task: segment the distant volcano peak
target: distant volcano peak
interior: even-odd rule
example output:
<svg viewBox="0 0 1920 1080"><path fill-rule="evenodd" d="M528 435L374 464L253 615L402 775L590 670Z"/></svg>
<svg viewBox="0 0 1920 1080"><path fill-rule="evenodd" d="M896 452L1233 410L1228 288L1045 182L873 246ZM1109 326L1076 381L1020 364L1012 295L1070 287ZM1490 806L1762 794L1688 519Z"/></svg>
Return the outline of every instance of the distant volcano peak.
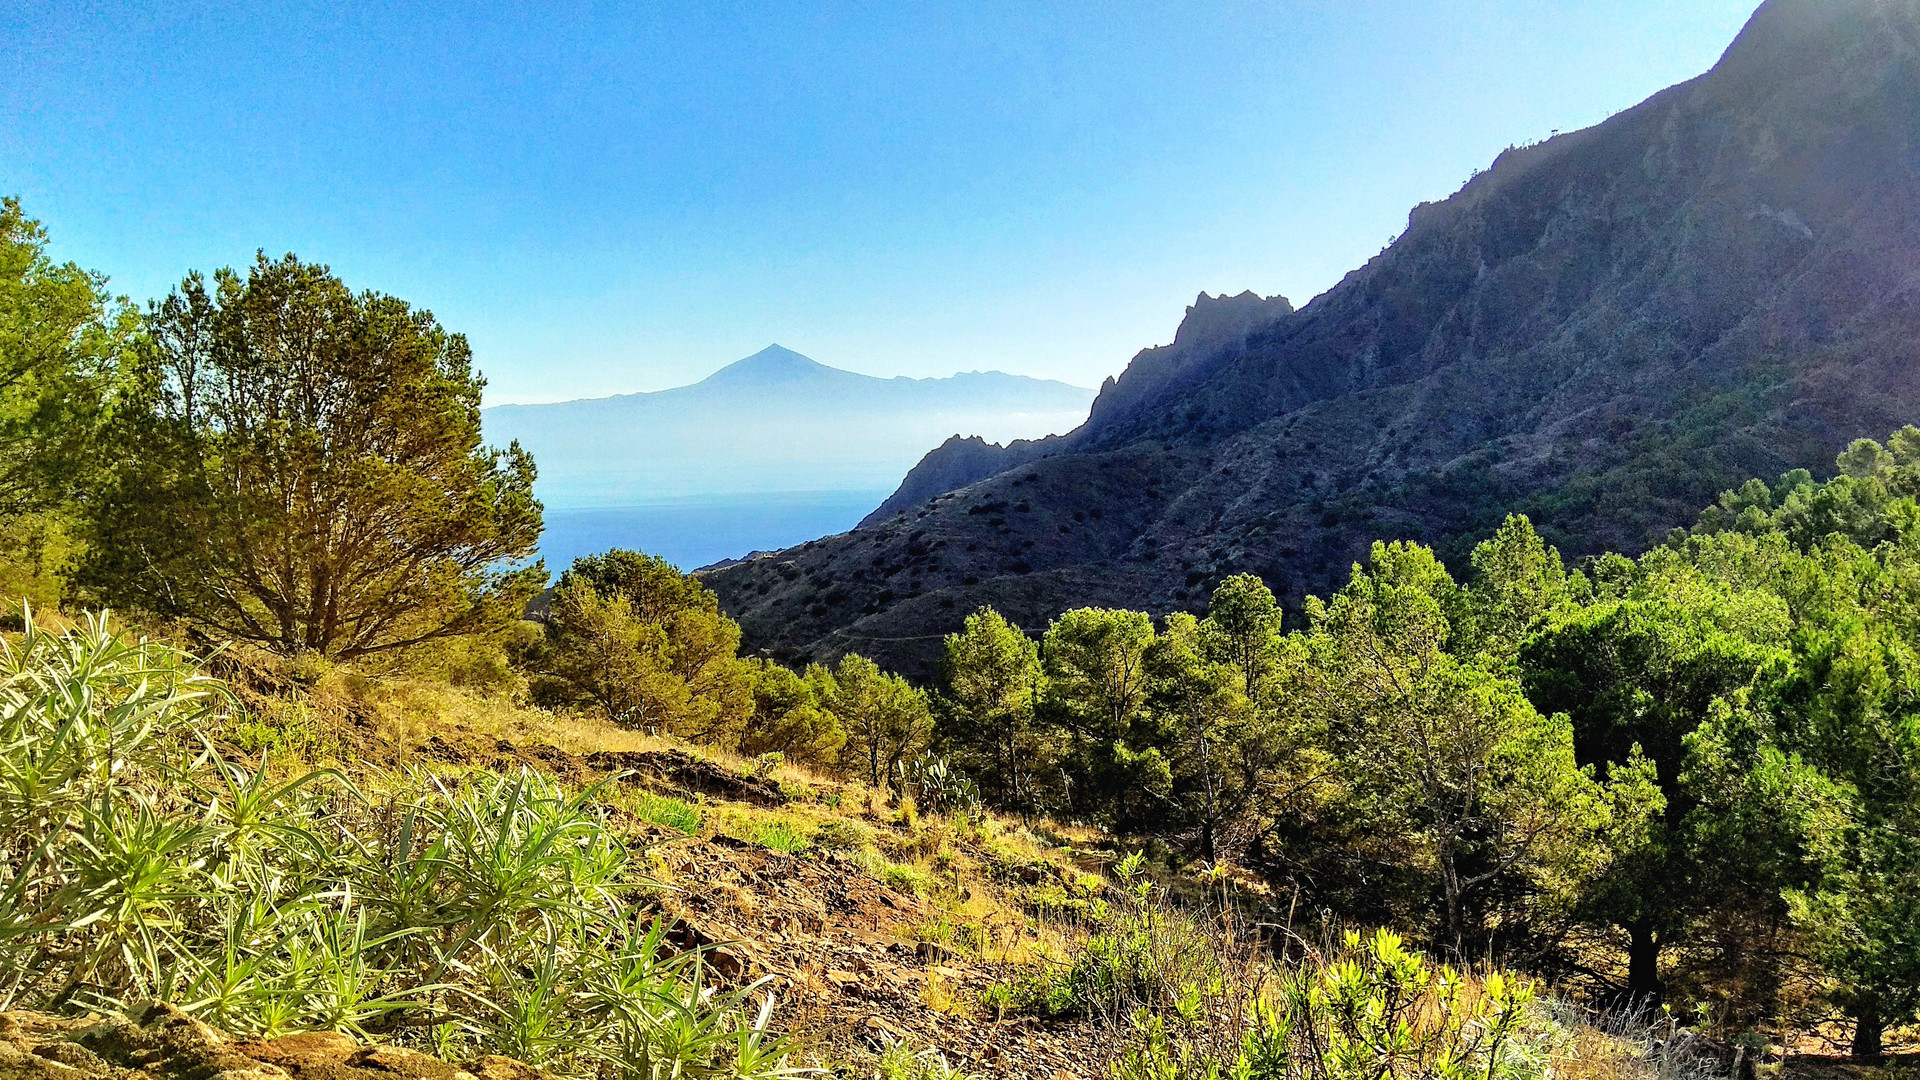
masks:
<svg viewBox="0 0 1920 1080"><path fill-rule="evenodd" d="M777 344L772 344L759 352L724 367L703 381L708 384L758 384L783 383L816 378L837 370Z"/></svg>

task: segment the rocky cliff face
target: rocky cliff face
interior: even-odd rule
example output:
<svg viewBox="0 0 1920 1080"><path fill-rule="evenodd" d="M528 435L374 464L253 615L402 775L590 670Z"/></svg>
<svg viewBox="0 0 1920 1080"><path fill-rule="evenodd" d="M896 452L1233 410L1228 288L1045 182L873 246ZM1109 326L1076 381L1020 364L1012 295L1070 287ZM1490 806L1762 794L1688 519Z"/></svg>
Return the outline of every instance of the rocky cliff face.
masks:
<svg viewBox="0 0 1920 1080"><path fill-rule="evenodd" d="M1188 309L1172 344L1147 348L1136 355L1119 378L1105 379L1087 425L1068 435L1032 440L1015 440L1003 446L975 437L952 437L921 460L892 495L859 524L862 528L877 525L938 495L961 488L1043 457L1067 451L1088 431L1126 425L1145 406L1174 387L1192 384L1218 364L1243 354L1251 337L1294 310L1285 297L1263 298L1249 291L1235 296L1213 297L1203 291Z"/></svg>
<svg viewBox="0 0 1920 1080"><path fill-rule="evenodd" d="M1173 346L1146 351L1100 395L1087 424L983 475L955 469L949 481L922 483L854 532L730 567L707 578L756 645L792 659L857 650L922 673L966 612L988 602L1028 626L1079 604L1122 604L1156 611L1199 607L1221 576L1250 569L1290 598L1335 586L1372 538L1419 538L1456 559L1508 511L1526 511L1569 555L1645 547L1728 484L1797 467L1823 469L1840 446L1920 416L1920 0L1769 0L1713 70L1592 128L1507 152L1447 201L1418 207L1394 245L1300 311L1250 295L1196 303Z"/></svg>

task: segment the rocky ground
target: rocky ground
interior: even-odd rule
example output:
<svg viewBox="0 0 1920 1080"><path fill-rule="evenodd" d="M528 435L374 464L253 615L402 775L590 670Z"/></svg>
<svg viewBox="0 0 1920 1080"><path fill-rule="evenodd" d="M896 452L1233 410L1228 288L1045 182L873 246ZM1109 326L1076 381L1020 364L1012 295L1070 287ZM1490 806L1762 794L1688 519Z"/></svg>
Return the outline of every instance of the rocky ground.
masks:
<svg viewBox="0 0 1920 1080"><path fill-rule="evenodd" d="M751 847L727 837L673 843L661 855L682 890L668 901L690 942L726 942L714 951L722 974L736 978L769 975L784 994L790 1026L842 1054L875 1049L889 1039L938 1051L956 1065L986 1077L1081 1077L1100 1056L1103 1033L1095 1024L988 1016L978 1003L979 994L997 980L1017 973L1014 966L913 937L915 928L934 914L927 902L874 880L849 856L840 853L794 856Z"/></svg>
<svg viewBox="0 0 1920 1080"><path fill-rule="evenodd" d="M804 1039L823 1060L860 1061L893 1041L936 1052L974 1076L1062 1078L1103 1075L1108 1033L1096 1023L993 1016L978 1001L992 983L1033 971L1036 932L1024 901L1036 888L1065 885L1101 865L1101 853L1060 849L1010 859L980 836L955 835L936 823L908 825L873 811L863 788L814 779L807 785L745 775L731 765L675 749L573 751L451 734L429 737L414 753L443 763L477 765L499 770L529 765L581 785L621 773L650 790L698 802L710 824L697 836L615 814L633 840L646 845L661 883L659 911L677 922L671 939L685 948L706 947L715 974L734 986L763 978L781 997L781 1026ZM940 844L950 883L937 901L879 879L859 853L816 846L791 854L722 832L714 823L734 813L799 823L839 820L858 822L875 835L874 847L904 861L910 845ZM943 919L982 924L990 941L969 946L930 940L926 927Z"/></svg>
<svg viewBox="0 0 1920 1080"><path fill-rule="evenodd" d="M552 1080L546 1073L511 1059L491 1055L454 1065L419 1052L391 1046L366 1046L335 1032L311 1032L263 1040L235 1039L168 1005L152 1004L135 1008L128 1016L78 1020L25 1011L0 1013L0 1080Z"/></svg>

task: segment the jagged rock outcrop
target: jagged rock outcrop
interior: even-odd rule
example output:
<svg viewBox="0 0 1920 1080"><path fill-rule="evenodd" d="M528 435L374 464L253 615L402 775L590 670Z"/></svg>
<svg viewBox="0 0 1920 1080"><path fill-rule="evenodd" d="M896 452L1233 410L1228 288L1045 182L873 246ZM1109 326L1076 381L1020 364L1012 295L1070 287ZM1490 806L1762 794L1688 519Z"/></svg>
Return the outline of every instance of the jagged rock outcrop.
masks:
<svg viewBox="0 0 1920 1080"><path fill-rule="evenodd" d="M1142 413L1165 395L1200 382L1221 365L1244 356L1254 338L1294 312L1291 303L1283 296L1263 297L1249 291L1233 296L1212 297L1203 291L1187 309L1172 344L1145 349L1136 355L1119 377L1105 380L1086 427L1090 430L1118 429L1141 423Z"/></svg>
<svg viewBox="0 0 1920 1080"><path fill-rule="evenodd" d="M1686 520L1722 486L1800 466L1822 472L1850 438L1881 435L1920 416L1920 0L1768 0L1713 70L1594 127L1509 151L1449 199L1414 209L1400 239L1300 311L1245 296L1195 305L1188 322L1219 348L1148 350L1096 400L1088 424L1012 468L903 505L854 532L728 567L707 577L754 645L792 660L857 650L923 674L967 610L989 602L1028 626L1081 603L1195 609L1229 572L1256 571L1289 598L1335 586L1372 538L1419 538L1456 561L1508 511L1525 511L1569 554L1641 549Z"/></svg>
<svg viewBox="0 0 1920 1080"><path fill-rule="evenodd" d="M956 434L926 455L906 476L897 490L859 524L862 528L881 523L938 495L961 488L1016 467L1039 456L1059 440L1015 440L1005 445L989 442L977 435L964 437Z"/></svg>
<svg viewBox="0 0 1920 1080"><path fill-rule="evenodd" d="M1118 379L1105 379L1089 421L1079 432L1115 425L1169 388L1194 382L1219 363L1243 354L1252 335L1294 311L1285 297L1261 297L1248 290L1236 296L1213 297L1203 291L1187 310L1171 344L1141 350ZM859 524L861 528L879 524L934 497L1018 467L1041 457L1068 451L1076 442L1074 435L1013 441L1003 446L980 438L955 435L926 455L907 475L897 490Z"/></svg>

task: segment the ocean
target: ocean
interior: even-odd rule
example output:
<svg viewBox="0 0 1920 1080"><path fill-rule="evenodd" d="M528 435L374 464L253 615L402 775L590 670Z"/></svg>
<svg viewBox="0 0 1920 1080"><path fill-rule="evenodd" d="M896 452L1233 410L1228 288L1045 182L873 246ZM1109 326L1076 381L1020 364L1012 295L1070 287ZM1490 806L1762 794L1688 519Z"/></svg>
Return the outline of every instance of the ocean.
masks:
<svg viewBox="0 0 1920 1080"><path fill-rule="evenodd" d="M755 551L784 548L819 537L847 531L888 496L891 490L703 496L665 499L643 505L546 509L540 551L547 568L555 577L581 555L596 554L618 547L659 555L686 571Z"/></svg>

